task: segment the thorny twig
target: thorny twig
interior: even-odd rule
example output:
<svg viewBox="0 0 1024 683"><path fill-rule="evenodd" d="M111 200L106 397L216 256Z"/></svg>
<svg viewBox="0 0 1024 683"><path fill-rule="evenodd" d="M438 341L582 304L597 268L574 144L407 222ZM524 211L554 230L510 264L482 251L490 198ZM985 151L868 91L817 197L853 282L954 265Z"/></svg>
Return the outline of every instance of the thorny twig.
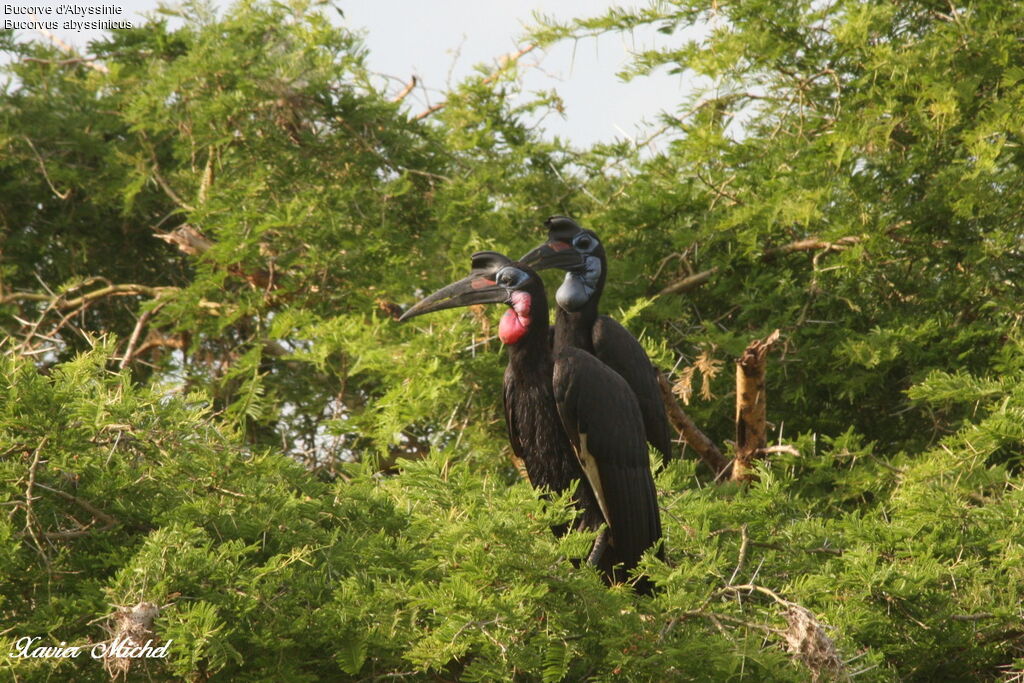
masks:
<svg viewBox="0 0 1024 683"><path fill-rule="evenodd" d="M61 490L40 483L36 483L38 487L51 492L77 505L88 512L106 525L104 528L110 528L118 524L118 521L110 515L97 508L88 501Z"/></svg>
<svg viewBox="0 0 1024 683"><path fill-rule="evenodd" d="M748 527L745 522L740 528L741 540L738 556L737 564L728 582L731 585L738 575L742 570L746 562L750 539L748 533Z"/></svg>
<svg viewBox="0 0 1024 683"><path fill-rule="evenodd" d="M47 566L49 566L49 559L44 551L40 540L34 528L34 513L32 507L34 489L37 470L40 460L41 452L48 440L48 436L44 436L33 453L33 459L30 466L25 498L25 521L26 531L33 541L39 554L43 559Z"/></svg>
<svg viewBox="0 0 1024 683"><path fill-rule="evenodd" d="M530 44L516 52L510 53L500 58L498 68L483 80L483 84L489 84L495 80L512 66L522 57L535 49L538 45ZM413 119L420 120L426 118L447 106L447 101L445 101L434 105L416 115Z"/></svg>
<svg viewBox="0 0 1024 683"><path fill-rule="evenodd" d="M36 30L55 46L68 54L75 54L75 49L67 43L54 34L43 28L37 27ZM98 62L93 59L81 59L82 63L98 72L106 74L109 73L109 69L104 65Z"/></svg>
<svg viewBox="0 0 1024 683"><path fill-rule="evenodd" d="M123 355L119 364L119 369L124 369L128 364L132 362L141 333L150 319L168 302L162 301L147 311L140 316L129 340L128 345Z"/></svg>
<svg viewBox="0 0 1024 683"><path fill-rule="evenodd" d="M24 355L30 355L39 353L35 339L43 340L59 346L64 342L55 336L74 318L82 313L95 302L108 297L123 296L147 296L158 299L171 292L178 291L176 287L153 287L136 284L114 284L105 278L93 277L85 280L60 293L55 293L43 284L48 293L34 292L14 292L0 296L0 305L13 302L28 301L45 302L46 304L33 322L12 315L26 330L18 335L23 339L14 352ZM38 330L53 312L65 313L46 335ZM106 283L103 287L69 298L71 293L96 283ZM84 334L80 329L74 328L80 334ZM149 314L156 313L153 308Z"/></svg>
<svg viewBox="0 0 1024 683"><path fill-rule="evenodd" d="M660 370L656 370L656 376L665 406L672 426L698 454L703 462L718 476L727 470L730 464L729 460L725 457L711 439L704 434L689 417L681 407L672 392L671 386L664 374Z"/></svg>
<svg viewBox="0 0 1024 683"><path fill-rule="evenodd" d="M782 245L765 249L760 256L761 260L767 262L789 254L803 252L815 252L815 257L819 257L824 254L841 251L863 241L864 237L855 235L840 237L831 243L817 238L807 238ZM684 293L707 283L719 270L718 266L696 273L691 273L670 283L659 291L659 295Z"/></svg>
<svg viewBox="0 0 1024 683"><path fill-rule="evenodd" d="M71 189L61 192L56 189L47 171L44 161L32 141L28 136L22 136L32 150L38 162L43 175L48 185L55 195L62 200L66 200L70 195L72 191Z"/></svg>

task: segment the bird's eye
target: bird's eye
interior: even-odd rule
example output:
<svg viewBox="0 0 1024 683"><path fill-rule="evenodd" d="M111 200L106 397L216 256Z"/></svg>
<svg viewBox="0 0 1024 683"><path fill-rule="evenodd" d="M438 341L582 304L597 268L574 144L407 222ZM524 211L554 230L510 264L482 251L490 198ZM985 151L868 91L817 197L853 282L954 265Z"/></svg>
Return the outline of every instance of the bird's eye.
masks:
<svg viewBox="0 0 1024 683"><path fill-rule="evenodd" d="M589 251L596 246L596 240L584 233L577 236L573 242L574 247L582 251Z"/></svg>
<svg viewBox="0 0 1024 683"><path fill-rule="evenodd" d="M522 272L512 268L506 268L499 272L496 278L497 285L508 287L513 287L520 283L524 275Z"/></svg>

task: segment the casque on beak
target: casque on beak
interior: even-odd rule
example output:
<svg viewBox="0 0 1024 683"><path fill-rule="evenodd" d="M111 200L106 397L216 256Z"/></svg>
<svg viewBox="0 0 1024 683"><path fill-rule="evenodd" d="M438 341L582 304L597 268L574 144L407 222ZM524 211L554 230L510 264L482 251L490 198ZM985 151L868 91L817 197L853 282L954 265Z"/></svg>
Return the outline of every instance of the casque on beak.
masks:
<svg viewBox="0 0 1024 683"><path fill-rule="evenodd" d="M411 318L428 313L441 310L478 304L505 302L508 296L505 289L497 286L493 280L489 280L486 276L474 274L444 287L420 301L408 310L399 318L399 322L403 322Z"/></svg>
<svg viewBox="0 0 1024 683"><path fill-rule="evenodd" d="M584 260L571 244L561 240L551 240L532 250L521 258L520 262L535 270L541 270L555 268L566 270L572 270L584 266Z"/></svg>
<svg viewBox="0 0 1024 683"><path fill-rule="evenodd" d="M507 302L509 296L506 289L497 285L494 280L494 276L500 268L511 263L507 257L496 252L485 251L472 254L472 270L469 276L441 288L414 305L399 318L400 323L417 316L436 311L479 304Z"/></svg>

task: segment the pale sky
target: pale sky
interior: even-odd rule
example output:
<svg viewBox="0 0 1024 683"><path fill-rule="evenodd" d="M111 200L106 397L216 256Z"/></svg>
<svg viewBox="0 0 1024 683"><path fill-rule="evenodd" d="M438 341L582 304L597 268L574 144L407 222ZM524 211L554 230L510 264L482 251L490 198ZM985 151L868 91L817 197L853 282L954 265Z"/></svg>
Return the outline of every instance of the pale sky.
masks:
<svg viewBox="0 0 1024 683"><path fill-rule="evenodd" d="M472 73L474 64L496 65L500 56L515 52L527 44L522 38L536 11L562 19L597 14L613 4L630 5L647 4L636 0L614 3L607 0L503 0L499 2L474 2L470 0L432 0L428 2L411 2L407 0L377 0L343 4L347 26L365 29L371 68L406 82L415 73L427 87L414 93L418 106L439 101L448 83ZM661 74L624 84L614 75L627 64L631 51L652 47L661 35L649 30L645 35L609 35L596 40L560 44L544 52L535 51L522 58L523 83L528 90L557 90L565 103L565 116L551 115L541 123L546 130L580 145L626 137L645 138L640 128L644 121L656 125L659 110L672 110L680 101L687 82L681 77Z"/></svg>
<svg viewBox="0 0 1024 683"><path fill-rule="evenodd" d="M472 73L474 65L496 66L499 58L524 46L525 27L533 23L534 11L564 19L598 13L612 5L646 5L645 0L623 0L617 4L608 0L500 0L494 3L477 0L360 0L348 1L335 2L345 15L337 19L349 28L361 31L369 52L368 64L373 71L389 78L387 90L396 94L414 73L422 84L405 99L414 114L441 100L447 86ZM687 88L686 77L662 73L623 84L615 75L628 61L631 51L649 48L666 38L650 30L642 34L609 36L558 45L547 51L536 50L522 58L523 83L527 90L557 90L565 104L565 116L550 115L539 124L550 134L566 138L578 146L625 138L644 139L647 127L656 127L658 112L675 109ZM116 4L124 10L122 17L141 24L141 14L156 9L158 0L75 0L80 4ZM88 40L97 36L98 32L54 31L61 39L83 50ZM58 0L24 0L23 5L59 6ZM4 14L0 19L33 19ZM20 31L19 36L40 35L33 31Z"/></svg>

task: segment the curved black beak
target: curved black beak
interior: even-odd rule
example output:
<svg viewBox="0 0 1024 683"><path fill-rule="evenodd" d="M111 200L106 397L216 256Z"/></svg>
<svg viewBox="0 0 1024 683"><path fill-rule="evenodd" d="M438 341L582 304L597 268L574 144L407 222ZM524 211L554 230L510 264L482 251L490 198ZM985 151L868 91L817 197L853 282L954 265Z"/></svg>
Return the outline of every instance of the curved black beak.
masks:
<svg viewBox="0 0 1024 683"><path fill-rule="evenodd" d="M584 266L584 260L570 243L555 239L539 246L529 252L521 258L520 262L536 270L555 268L566 270L573 270Z"/></svg>
<svg viewBox="0 0 1024 683"><path fill-rule="evenodd" d="M420 301L408 310L399 318L399 322L403 322L414 317L435 311L478 304L507 302L508 294L504 288L497 286L494 280L488 278L489 274L475 273L463 279L442 288Z"/></svg>

